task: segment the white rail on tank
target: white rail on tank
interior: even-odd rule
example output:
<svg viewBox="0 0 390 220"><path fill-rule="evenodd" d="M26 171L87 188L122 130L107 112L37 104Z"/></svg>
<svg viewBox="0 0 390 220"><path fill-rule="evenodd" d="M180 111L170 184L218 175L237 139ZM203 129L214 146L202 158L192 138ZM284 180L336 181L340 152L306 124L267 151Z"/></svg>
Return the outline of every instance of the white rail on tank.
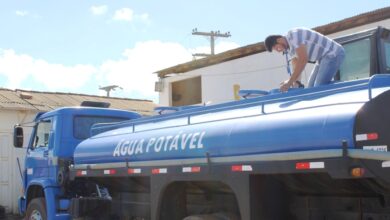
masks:
<svg viewBox="0 0 390 220"><path fill-rule="evenodd" d="M170 114L161 115L144 118L136 119L129 122L125 122L112 125L112 128L122 128L127 127L125 133L130 133L171 127L186 126L195 123L200 123L191 119L204 115L212 113L219 113L226 112L225 116L220 116L218 120L222 120L247 117L257 115L262 115L276 113L274 112L268 112L264 109L267 105L290 100L303 100L314 97L318 97L330 95L368 89L368 95L366 99L353 102L352 101L336 102L324 105L315 105L308 107L293 109L298 110L308 108L315 108L324 106L346 104L361 103L366 102L372 99L372 91L376 84L382 85L388 89L390 88L390 74L379 74L373 76L369 79L358 80L358 81L345 82L342 87L340 85L334 84L327 86L326 89L322 88L312 88L301 90L306 92L297 91L291 92L292 94L285 93L266 96L233 102L219 104L212 106L208 106L180 111ZM287 112L291 109L277 111L277 113ZM100 125L96 128L102 128ZM217 120L209 120L213 122Z"/></svg>

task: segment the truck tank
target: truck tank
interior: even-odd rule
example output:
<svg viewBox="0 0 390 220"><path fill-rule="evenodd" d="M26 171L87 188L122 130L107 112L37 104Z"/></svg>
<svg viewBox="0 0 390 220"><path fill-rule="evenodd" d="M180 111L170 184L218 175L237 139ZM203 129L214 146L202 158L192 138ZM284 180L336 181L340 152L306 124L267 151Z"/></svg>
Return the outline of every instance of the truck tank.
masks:
<svg viewBox="0 0 390 220"><path fill-rule="evenodd" d="M390 129L390 117L388 113L390 102L390 75L374 75L368 79L339 83L311 88L295 90L285 93L271 94L260 97L209 106L191 108L173 113L134 120L115 125L99 126L95 131L104 131L84 141L77 146L74 153L74 164L76 168L99 166L104 167L114 167L134 165L147 165L155 163L170 165L177 164L206 163L211 160L216 163L246 161L279 160L319 158L338 156L340 150L349 149L352 155L354 149L373 150L373 157L381 157L378 151L386 151L390 141L387 133Z"/></svg>

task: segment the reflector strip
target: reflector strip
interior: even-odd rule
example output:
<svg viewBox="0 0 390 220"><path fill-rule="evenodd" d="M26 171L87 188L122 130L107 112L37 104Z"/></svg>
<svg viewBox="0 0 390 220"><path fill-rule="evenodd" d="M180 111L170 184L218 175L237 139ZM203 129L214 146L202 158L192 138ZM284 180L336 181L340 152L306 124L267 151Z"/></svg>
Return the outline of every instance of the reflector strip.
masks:
<svg viewBox="0 0 390 220"><path fill-rule="evenodd" d="M378 134L376 133L369 133L367 134L357 134L355 138L356 138L356 141L362 141L373 140L377 140L378 138Z"/></svg>
<svg viewBox="0 0 390 220"><path fill-rule="evenodd" d="M199 167L183 167L182 170L183 173L196 173L200 172L201 168Z"/></svg>
<svg viewBox="0 0 390 220"><path fill-rule="evenodd" d="M141 173L141 169L139 168L133 169L129 168L128 170L128 174L140 174Z"/></svg>
<svg viewBox="0 0 390 220"><path fill-rule="evenodd" d="M80 171L77 171L76 175L78 176L82 176L87 175L87 171L83 170L78 170Z"/></svg>
<svg viewBox="0 0 390 220"><path fill-rule="evenodd" d="M152 169L152 174L162 174L167 173L167 168L160 168L156 169Z"/></svg>
<svg viewBox="0 0 390 220"><path fill-rule="evenodd" d="M363 150L367 150L378 151L387 152L388 150L388 149L387 145L376 145L374 146L363 146Z"/></svg>
<svg viewBox="0 0 390 220"><path fill-rule="evenodd" d="M231 171L236 172L251 171L253 171L253 169L251 165L234 165L231 167Z"/></svg>
<svg viewBox="0 0 390 220"><path fill-rule="evenodd" d="M296 163L296 168L297 170L314 169L320 169L325 168L324 162L302 162L300 163Z"/></svg>
<svg viewBox="0 0 390 220"><path fill-rule="evenodd" d="M383 161L382 164L382 168L386 168L390 167L390 161Z"/></svg>
<svg viewBox="0 0 390 220"><path fill-rule="evenodd" d="M112 169L108 170L104 170L104 174L107 175L111 175L116 174L116 170Z"/></svg>

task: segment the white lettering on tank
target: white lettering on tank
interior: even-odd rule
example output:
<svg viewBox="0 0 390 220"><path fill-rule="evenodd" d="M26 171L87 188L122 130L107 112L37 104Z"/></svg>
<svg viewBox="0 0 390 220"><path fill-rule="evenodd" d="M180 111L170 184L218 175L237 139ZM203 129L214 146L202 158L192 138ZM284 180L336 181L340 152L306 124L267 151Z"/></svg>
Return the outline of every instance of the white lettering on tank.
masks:
<svg viewBox="0 0 390 220"><path fill-rule="evenodd" d="M134 151L133 142L135 141L131 141L129 145L128 152L127 150L127 155L132 155Z"/></svg>
<svg viewBox="0 0 390 220"><path fill-rule="evenodd" d="M127 152L127 150L129 146L129 141L124 141L123 143L122 141L120 152L121 156L125 156Z"/></svg>
<svg viewBox="0 0 390 220"><path fill-rule="evenodd" d="M172 139L173 136L167 136L166 139L164 146L164 151L167 151L167 147L170 139Z"/></svg>
<svg viewBox="0 0 390 220"><path fill-rule="evenodd" d="M189 149L195 149L196 147L195 143L197 140L197 136L199 136L199 132L195 132L197 133L194 133L192 137L190 142Z"/></svg>
<svg viewBox="0 0 390 220"><path fill-rule="evenodd" d="M138 143L137 148L136 146L135 154L142 154L143 152L143 147L144 139L141 139Z"/></svg>
<svg viewBox="0 0 390 220"><path fill-rule="evenodd" d="M173 139L170 145L169 150L169 151L174 150L172 149L178 150L178 142L180 135L176 135Z"/></svg>
<svg viewBox="0 0 390 220"><path fill-rule="evenodd" d="M157 138L153 138L149 139L146 149L146 153L150 152L149 151L149 148L155 143L156 139Z"/></svg>
<svg viewBox="0 0 390 220"><path fill-rule="evenodd" d="M182 150L186 149L186 145L189 139L190 139L192 135L191 133L187 135L185 134L182 135L181 146L181 148Z"/></svg>
<svg viewBox="0 0 390 220"><path fill-rule="evenodd" d="M160 152L161 149L165 139L165 137L159 137L156 142L154 146L154 151L156 152Z"/></svg>
<svg viewBox="0 0 390 220"><path fill-rule="evenodd" d="M130 145L128 151L128 155L133 155L135 146L137 142L137 140L132 140L130 143Z"/></svg>
<svg viewBox="0 0 390 220"><path fill-rule="evenodd" d="M113 153L113 157L120 156L120 149L121 145L124 140L122 138L121 142L120 140L116 147Z"/></svg>
<svg viewBox="0 0 390 220"><path fill-rule="evenodd" d="M190 150L203 149L204 147L203 141L206 133L205 131L201 131L192 133L184 133L180 130L175 136L171 135L156 137L151 137L148 139L135 139L131 140L121 139L116 145L112 155L115 157L124 156L129 156L155 152L155 153L183 150Z"/></svg>
<svg viewBox="0 0 390 220"><path fill-rule="evenodd" d="M202 149L203 147L203 141L202 143L203 139L204 134L205 136L205 131L203 131L200 136L197 147L198 149Z"/></svg>

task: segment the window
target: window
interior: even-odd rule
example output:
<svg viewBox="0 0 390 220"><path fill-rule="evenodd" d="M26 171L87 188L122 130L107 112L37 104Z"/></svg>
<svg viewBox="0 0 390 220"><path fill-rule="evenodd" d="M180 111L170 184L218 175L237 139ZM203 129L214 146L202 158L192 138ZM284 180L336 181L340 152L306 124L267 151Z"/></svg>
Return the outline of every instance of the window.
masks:
<svg viewBox="0 0 390 220"><path fill-rule="evenodd" d="M200 76L198 77L192 78L175 82L172 83L172 95L171 93L172 106L181 106L197 104L202 103L201 89L201 78Z"/></svg>
<svg viewBox="0 0 390 220"><path fill-rule="evenodd" d="M75 116L74 121L73 128L73 134L75 138L80 139L86 139L90 137L90 130L93 125L99 123L113 123L122 121L126 120L130 120L127 118L111 117L91 116Z"/></svg>
<svg viewBox="0 0 390 220"><path fill-rule="evenodd" d="M360 40L345 44L343 46L345 49L346 54L345 59L340 68L340 81L346 81L370 77L371 45L371 39L367 38Z"/></svg>
<svg viewBox="0 0 390 220"><path fill-rule="evenodd" d="M46 147L48 147L49 141L50 132L52 128L52 121L50 120L42 120L37 124L36 129L33 145L33 148Z"/></svg>

